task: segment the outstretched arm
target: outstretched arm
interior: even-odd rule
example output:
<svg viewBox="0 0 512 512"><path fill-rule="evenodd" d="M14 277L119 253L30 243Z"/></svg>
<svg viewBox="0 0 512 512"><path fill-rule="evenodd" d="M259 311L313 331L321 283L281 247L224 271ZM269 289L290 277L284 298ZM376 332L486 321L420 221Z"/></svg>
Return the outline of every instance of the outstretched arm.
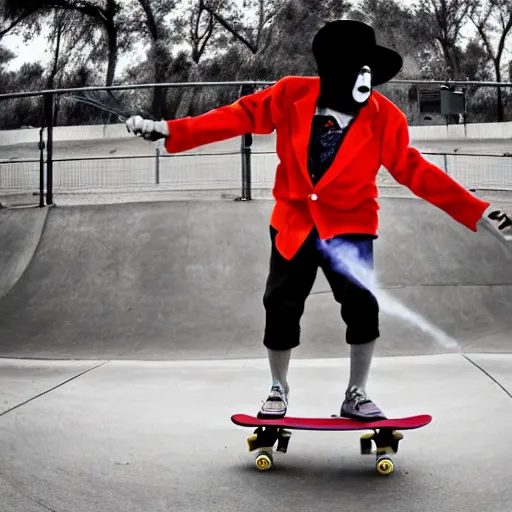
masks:
<svg viewBox="0 0 512 512"><path fill-rule="evenodd" d="M243 97L232 104L215 109L202 115L174 120L167 122L170 135L166 140L166 148L168 152L173 153L184 151L199 146L224 140L249 133L258 134L271 134L275 128L276 98L277 84L264 90Z"/></svg>
<svg viewBox="0 0 512 512"><path fill-rule="evenodd" d="M249 133L260 134L270 134L275 130L278 106L277 102L282 93L283 84L281 80L276 84L261 91L243 97L231 104L210 111L201 115L173 120L155 122L144 120L140 118L131 118L126 122L128 130L140 135L149 140L165 138L165 148L170 153L177 153L207 144L224 140Z"/></svg>
<svg viewBox="0 0 512 512"><path fill-rule="evenodd" d="M454 219L473 231L477 232L477 223L482 217L485 210L489 207L490 203L480 199L467 190L440 168L427 161L417 149L410 147L410 141L406 116L400 110L387 124L384 130L382 145L382 163L398 183L407 187L417 196L425 200L444 211Z"/></svg>

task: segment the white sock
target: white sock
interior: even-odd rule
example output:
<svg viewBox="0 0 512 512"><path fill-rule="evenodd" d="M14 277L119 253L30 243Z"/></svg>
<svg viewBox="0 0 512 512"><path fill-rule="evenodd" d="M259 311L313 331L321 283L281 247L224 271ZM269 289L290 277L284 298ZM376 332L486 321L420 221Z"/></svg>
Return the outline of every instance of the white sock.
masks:
<svg viewBox="0 0 512 512"><path fill-rule="evenodd" d="M366 391L366 387L372 361L375 344L375 340L368 343L362 344L354 344L350 345L350 377L347 391L353 387L355 387L364 392Z"/></svg>
<svg viewBox="0 0 512 512"><path fill-rule="evenodd" d="M291 350L273 350L267 349L273 385L280 385L287 395L289 391L289 387L287 381L287 377L291 353Z"/></svg>

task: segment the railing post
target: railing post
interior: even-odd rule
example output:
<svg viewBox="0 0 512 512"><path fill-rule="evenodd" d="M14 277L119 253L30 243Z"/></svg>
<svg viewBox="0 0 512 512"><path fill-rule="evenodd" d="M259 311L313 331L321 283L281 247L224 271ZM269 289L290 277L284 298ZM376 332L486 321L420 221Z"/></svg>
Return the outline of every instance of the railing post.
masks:
<svg viewBox="0 0 512 512"><path fill-rule="evenodd" d="M53 204L53 135L54 113L54 93L50 93L45 96L45 114L47 130L47 181L46 202L49 206Z"/></svg>
<svg viewBox="0 0 512 512"><path fill-rule="evenodd" d="M253 139L251 134L249 133L241 136L241 197L237 200L244 201L252 200L251 193L251 148ZM253 85L243 84L240 89L240 97L251 94L255 91Z"/></svg>
<svg viewBox="0 0 512 512"><path fill-rule="evenodd" d="M39 187L39 207L42 208L45 206L45 184L44 161L44 150L45 146L43 134L44 132L44 126L40 130L39 146L40 156L40 164Z"/></svg>
<svg viewBox="0 0 512 512"><path fill-rule="evenodd" d="M243 201L252 199L251 192L251 156L252 134L247 134L242 137L241 146L242 170L242 195L240 199Z"/></svg>
<svg viewBox="0 0 512 512"><path fill-rule="evenodd" d="M160 148L157 146L155 150L155 184L160 184Z"/></svg>

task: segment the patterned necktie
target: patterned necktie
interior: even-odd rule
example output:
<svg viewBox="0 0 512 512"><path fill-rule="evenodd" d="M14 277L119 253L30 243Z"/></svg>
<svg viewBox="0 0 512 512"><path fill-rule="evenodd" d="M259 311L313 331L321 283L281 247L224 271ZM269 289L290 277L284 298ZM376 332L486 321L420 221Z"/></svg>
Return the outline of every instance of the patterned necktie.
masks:
<svg viewBox="0 0 512 512"><path fill-rule="evenodd" d="M309 171L313 181L316 184L333 162L340 147L343 137L343 130L341 130L335 118L331 116L315 115L313 119L311 133L309 149Z"/></svg>

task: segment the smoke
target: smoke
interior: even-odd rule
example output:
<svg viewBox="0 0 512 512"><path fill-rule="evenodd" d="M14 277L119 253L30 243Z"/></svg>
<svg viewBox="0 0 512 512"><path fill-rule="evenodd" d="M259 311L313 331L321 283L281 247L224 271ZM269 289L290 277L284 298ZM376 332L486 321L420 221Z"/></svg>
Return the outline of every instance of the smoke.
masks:
<svg viewBox="0 0 512 512"><path fill-rule="evenodd" d="M360 286L368 290L377 298L380 310L390 315L401 319L411 324L432 337L434 341L444 348L460 350L460 346L456 341L423 317L400 302L378 286L376 274L362 252L361 248L354 244L341 239L333 239L328 241L319 240L318 247L330 264L331 269L342 274Z"/></svg>

